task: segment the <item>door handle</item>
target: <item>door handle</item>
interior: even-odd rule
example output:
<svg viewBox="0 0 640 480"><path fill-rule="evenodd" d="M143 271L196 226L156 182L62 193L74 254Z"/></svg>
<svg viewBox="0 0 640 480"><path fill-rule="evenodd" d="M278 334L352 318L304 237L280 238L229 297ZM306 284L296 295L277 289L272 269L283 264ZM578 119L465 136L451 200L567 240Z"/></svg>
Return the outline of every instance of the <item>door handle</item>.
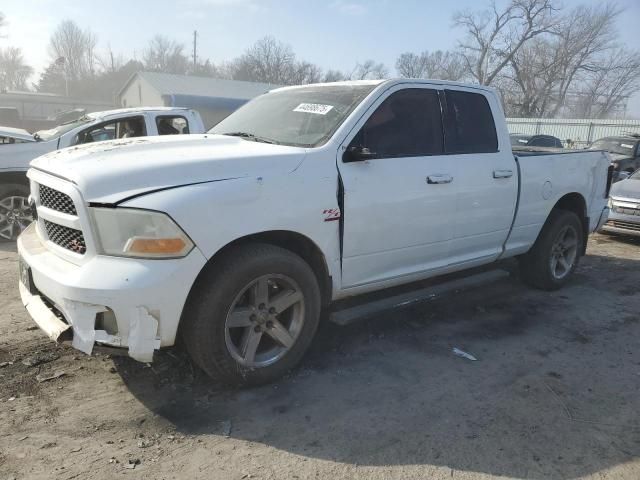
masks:
<svg viewBox="0 0 640 480"><path fill-rule="evenodd" d="M513 171L511 170L494 170L493 173L493 178L497 179L502 178L509 178L513 176Z"/></svg>
<svg viewBox="0 0 640 480"><path fill-rule="evenodd" d="M436 175L431 175L427 176L426 180L428 184L447 184L452 182L454 178L450 175L446 174L434 174Z"/></svg>

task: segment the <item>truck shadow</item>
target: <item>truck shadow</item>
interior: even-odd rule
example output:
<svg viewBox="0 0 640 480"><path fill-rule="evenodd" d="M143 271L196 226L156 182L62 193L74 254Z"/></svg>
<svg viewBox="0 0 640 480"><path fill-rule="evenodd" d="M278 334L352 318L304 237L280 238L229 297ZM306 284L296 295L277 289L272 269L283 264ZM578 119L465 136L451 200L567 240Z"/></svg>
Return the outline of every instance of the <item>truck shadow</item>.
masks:
<svg viewBox="0 0 640 480"><path fill-rule="evenodd" d="M326 322L300 368L278 383L257 388L232 390L212 383L178 351L162 352L151 370L126 359L117 360L118 369L131 392L149 409L187 435L225 436L266 445L301 456L364 466L401 465L444 466L456 470L522 478L577 478L631 461L640 455L640 382L637 343L640 333L640 293L619 294L619 286L637 283L640 261L591 254L585 258L569 287L553 293L530 290L517 282L505 281L389 313L344 328ZM475 363L451 354L455 346L479 358Z"/></svg>

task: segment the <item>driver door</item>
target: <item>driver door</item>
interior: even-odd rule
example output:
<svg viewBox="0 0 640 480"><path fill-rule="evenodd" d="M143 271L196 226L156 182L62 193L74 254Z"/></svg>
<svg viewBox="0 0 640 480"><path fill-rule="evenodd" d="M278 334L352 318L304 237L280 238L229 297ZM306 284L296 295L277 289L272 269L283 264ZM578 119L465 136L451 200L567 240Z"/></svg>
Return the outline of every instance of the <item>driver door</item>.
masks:
<svg viewBox="0 0 640 480"><path fill-rule="evenodd" d="M453 237L453 230L457 189L455 180L457 176L456 165L443 155L443 130L438 89L417 86L410 88L395 88L385 94L371 107L369 116L362 119L355 129L356 134L345 140L339 152L349 152L352 147L368 148L368 160L355 161L347 155L338 158L338 166L344 187L343 287L348 288L417 276L424 272L446 266L449 259L449 244Z"/></svg>

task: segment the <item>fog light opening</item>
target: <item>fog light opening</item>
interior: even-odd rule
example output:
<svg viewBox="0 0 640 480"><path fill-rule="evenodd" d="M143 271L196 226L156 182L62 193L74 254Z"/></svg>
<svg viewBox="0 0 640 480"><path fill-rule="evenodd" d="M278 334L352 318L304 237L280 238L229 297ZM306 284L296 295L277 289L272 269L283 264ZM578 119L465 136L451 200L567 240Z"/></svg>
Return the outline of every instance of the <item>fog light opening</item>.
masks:
<svg viewBox="0 0 640 480"><path fill-rule="evenodd" d="M118 333L118 329L115 314L111 309L107 309L107 310L103 312L99 312L96 316L95 326L95 330L101 330L105 331L110 335L115 335Z"/></svg>

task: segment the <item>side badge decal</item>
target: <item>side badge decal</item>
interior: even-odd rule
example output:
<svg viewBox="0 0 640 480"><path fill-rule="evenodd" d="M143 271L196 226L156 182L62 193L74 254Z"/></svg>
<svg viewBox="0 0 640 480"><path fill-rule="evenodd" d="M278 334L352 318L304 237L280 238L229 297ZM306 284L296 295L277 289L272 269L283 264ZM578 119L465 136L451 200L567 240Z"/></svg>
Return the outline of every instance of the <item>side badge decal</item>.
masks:
<svg viewBox="0 0 640 480"><path fill-rule="evenodd" d="M326 222L339 220L341 217L341 212L339 208L334 208L330 209L325 209L322 213L324 217L324 221Z"/></svg>

